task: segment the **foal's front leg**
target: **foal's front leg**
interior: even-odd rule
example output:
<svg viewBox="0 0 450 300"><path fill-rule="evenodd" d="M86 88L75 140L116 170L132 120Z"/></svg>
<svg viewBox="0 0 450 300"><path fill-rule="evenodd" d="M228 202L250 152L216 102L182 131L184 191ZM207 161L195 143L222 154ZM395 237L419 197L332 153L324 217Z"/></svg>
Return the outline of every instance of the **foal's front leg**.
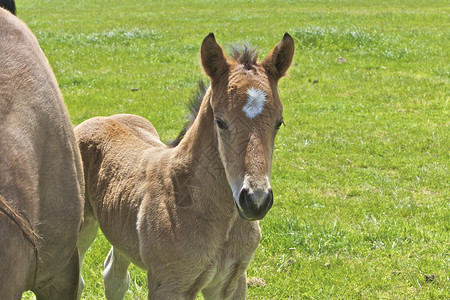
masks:
<svg viewBox="0 0 450 300"><path fill-rule="evenodd" d="M207 300L224 299L241 300L245 299L247 290L246 273L244 272L237 280L233 282L221 283L213 287L205 288L202 292L203 297Z"/></svg>
<svg viewBox="0 0 450 300"><path fill-rule="evenodd" d="M130 277L128 269L130 262L126 259L113 247L112 247L105 261L104 265L105 269L103 273L104 280L105 286L105 295L108 300L120 300L124 299L126 293L129 287L129 283Z"/></svg>
<svg viewBox="0 0 450 300"><path fill-rule="evenodd" d="M149 272L147 272L148 278L148 299L155 300L195 300L199 290L191 290L187 291L185 286L184 288L180 287L180 283L183 282L182 278L173 277L168 280L159 281L154 279L153 275Z"/></svg>
<svg viewBox="0 0 450 300"><path fill-rule="evenodd" d="M237 286L232 298L234 300L240 299L244 299L246 298L247 286L247 280L246 273L244 273L238 280Z"/></svg>

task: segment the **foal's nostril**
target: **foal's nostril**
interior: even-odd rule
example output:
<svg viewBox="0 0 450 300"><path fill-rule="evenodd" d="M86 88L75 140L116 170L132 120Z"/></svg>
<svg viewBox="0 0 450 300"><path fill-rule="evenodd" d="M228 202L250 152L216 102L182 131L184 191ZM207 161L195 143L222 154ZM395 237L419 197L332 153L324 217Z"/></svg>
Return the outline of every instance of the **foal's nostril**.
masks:
<svg viewBox="0 0 450 300"><path fill-rule="evenodd" d="M250 191L246 188L245 188L241 190L239 198L239 203L242 209L244 210L248 209L248 191Z"/></svg>
<svg viewBox="0 0 450 300"><path fill-rule="evenodd" d="M267 210L271 208L273 204L273 192L271 188L270 188L268 192L268 194L265 202L266 202L268 206L267 209Z"/></svg>

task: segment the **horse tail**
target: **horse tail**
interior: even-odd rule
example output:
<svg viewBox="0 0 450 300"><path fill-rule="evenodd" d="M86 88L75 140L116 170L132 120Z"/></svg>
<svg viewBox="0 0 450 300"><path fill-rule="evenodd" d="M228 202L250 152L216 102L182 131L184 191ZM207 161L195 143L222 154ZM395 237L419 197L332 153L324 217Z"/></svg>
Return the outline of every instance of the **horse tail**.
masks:
<svg viewBox="0 0 450 300"><path fill-rule="evenodd" d="M0 214L3 214L10 218L18 227L22 232L24 236L29 243L32 247L35 253L37 262L39 257L38 252L38 236L36 232L32 229L31 222L22 213L18 212L8 204L4 198L0 194Z"/></svg>
<svg viewBox="0 0 450 300"><path fill-rule="evenodd" d="M0 0L0 7L1 7L9 11L13 14L15 15L16 13L15 0Z"/></svg>

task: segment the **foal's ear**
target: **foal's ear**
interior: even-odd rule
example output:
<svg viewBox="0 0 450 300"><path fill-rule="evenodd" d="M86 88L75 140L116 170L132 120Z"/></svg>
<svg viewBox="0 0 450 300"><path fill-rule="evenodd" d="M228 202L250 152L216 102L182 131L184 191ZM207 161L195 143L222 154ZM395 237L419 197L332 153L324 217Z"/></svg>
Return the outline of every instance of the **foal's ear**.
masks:
<svg viewBox="0 0 450 300"><path fill-rule="evenodd" d="M213 33L210 33L203 41L201 48L201 59L203 68L207 75L213 79L217 76L222 74L228 67L227 60L222 48L216 41Z"/></svg>
<svg viewBox="0 0 450 300"><path fill-rule="evenodd" d="M277 80L284 76L291 65L293 59L294 53L294 42L291 36L286 32L283 38L277 45L264 59L261 63L265 70L275 77Z"/></svg>

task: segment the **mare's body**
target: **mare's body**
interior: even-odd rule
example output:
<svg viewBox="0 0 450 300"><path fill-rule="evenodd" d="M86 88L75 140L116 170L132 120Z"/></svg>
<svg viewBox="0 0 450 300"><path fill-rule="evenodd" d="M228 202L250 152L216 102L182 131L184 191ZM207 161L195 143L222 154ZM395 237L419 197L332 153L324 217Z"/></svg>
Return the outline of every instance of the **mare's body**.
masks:
<svg viewBox="0 0 450 300"><path fill-rule="evenodd" d="M82 215L83 178L80 155L69 118L52 71L36 39L26 25L10 13L0 7L0 299L20 299L23 291L32 290L39 299L75 299L77 292L79 273L79 260L76 246Z"/></svg>

